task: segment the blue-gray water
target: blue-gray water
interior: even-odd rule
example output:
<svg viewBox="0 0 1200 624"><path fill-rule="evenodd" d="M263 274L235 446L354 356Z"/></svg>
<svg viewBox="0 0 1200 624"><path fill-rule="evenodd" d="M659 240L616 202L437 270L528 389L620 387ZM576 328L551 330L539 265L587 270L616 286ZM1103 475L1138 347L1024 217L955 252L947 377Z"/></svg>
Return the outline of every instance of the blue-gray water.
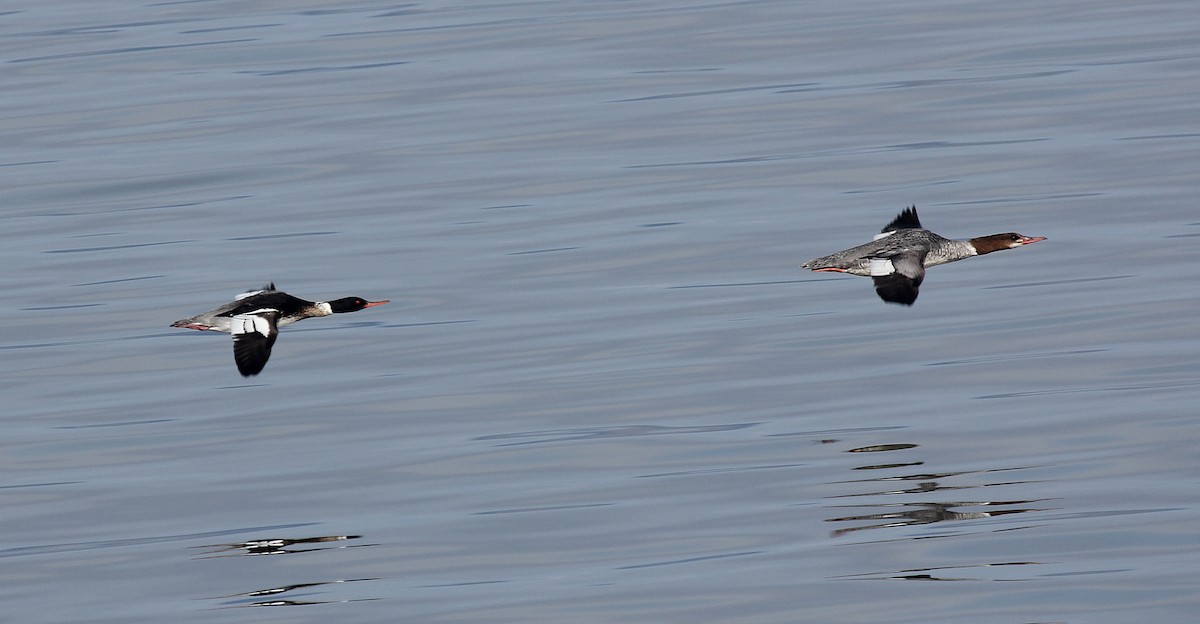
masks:
<svg viewBox="0 0 1200 624"><path fill-rule="evenodd" d="M1194 2L756 2L102 3L14 2L0 16L0 203L4 433L0 448L0 620L19 622L721 622L973 623L1186 621L1197 612L1200 393L1195 265L1200 224L1200 40ZM954 237L1013 231L1050 238L1045 243L932 270L914 308L881 304L867 279L803 272L801 261L860 243L913 202L929 228ZM285 328L262 375L240 378L226 336L167 327L271 280L297 296L391 298L391 305Z"/></svg>

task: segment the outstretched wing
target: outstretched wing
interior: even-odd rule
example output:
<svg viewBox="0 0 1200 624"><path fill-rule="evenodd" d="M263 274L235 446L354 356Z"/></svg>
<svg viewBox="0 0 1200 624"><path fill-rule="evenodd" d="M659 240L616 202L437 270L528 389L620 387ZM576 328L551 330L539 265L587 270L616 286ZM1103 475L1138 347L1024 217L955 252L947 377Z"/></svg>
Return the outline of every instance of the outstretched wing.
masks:
<svg viewBox="0 0 1200 624"><path fill-rule="evenodd" d="M244 299L257 295L276 291L276 287L272 281L259 289L254 289L248 290L235 296L234 302Z"/></svg>
<svg viewBox="0 0 1200 624"><path fill-rule="evenodd" d="M263 308L251 312L232 316L230 332L234 342L234 356L239 372L246 377L256 375L262 371L270 356L272 347L278 334L277 323L280 313L277 309Z"/></svg>
<svg viewBox="0 0 1200 624"><path fill-rule="evenodd" d="M912 306L918 296L920 285L925 275L924 260L927 250L921 249L908 249L895 251L885 251L872 257L870 261L870 273L879 297L886 302Z"/></svg>
<svg viewBox="0 0 1200 624"><path fill-rule="evenodd" d="M921 225L914 205L902 211L897 217L881 230L882 233L887 233L902 229L923 229Z"/></svg>

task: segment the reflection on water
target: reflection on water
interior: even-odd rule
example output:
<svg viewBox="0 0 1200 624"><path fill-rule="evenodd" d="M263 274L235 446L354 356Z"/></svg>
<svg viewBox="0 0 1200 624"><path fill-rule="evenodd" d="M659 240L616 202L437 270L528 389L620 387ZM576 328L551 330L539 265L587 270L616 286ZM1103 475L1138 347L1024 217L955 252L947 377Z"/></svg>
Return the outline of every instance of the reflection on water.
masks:
<svg viewBox="0 0 1200 624"><path fill-rule="evenodd" d="M906 580L947 581L970 581L983 580L979 577L970 577L960 576L963 570L977 570L1018 566L1044 565L1040 562L1020 561L971 565L947 566L941 567L905 569L901 570L876 572L830 577L837 579ZM995 579L999 580L1027 580L1025 579Z"/></svg>
<svg viewBox="0 0 1200 624"><path fill-rule="evenodd" d="M378 600L377 598L369 598L334 600L316 600L312 599L300 600L295 599L256 600L245 601L236 599L248 598L252 599L267 596L276 596L295 591L348 583L378 580L377 578L357 578L340 580L293 584L219 597L227 601L224 606L231 607L299 606Z"/></svg>
<svg viewBox="0 0 1200 624"><path fill-rule="evenodd" d="M836 530L830 533L836 537L863 530L930 524L939 522L988 518L1005 515L1046 510L1042 509L1010 509L980 512L953 511L957 507L970 507L1027 504L1038 501L961 501L941 503L895 503L870 506L883 508L902 507L903 511L882 512L833 518L826 520L830 522L863 521L881 521L874 524Z"/></svg>
<svg viewBox="0 0 1200 624"><path fill-rule="evenodd" d="M297 548L291 548L299 544L303 545L318 544L343 541L362 538L356 535L343 535L341 536L326 536L307 538L272 538L234 543L198 546L193 548L211 549L204 554L220 557L247 555L267 555L292 554L328 549L323 547ZM370 544L359 544L355 547L367 546ZM342 549L352 546L337 546ZM198 558L210 558L206 556Z"/></svg>
<svg viewBox="0 0 1200 624"><path fill-rule="evenodd" d="M1046 499L1017 500L925 501L888 502L871 505L836 505L830 509L855 509L876 510L872 512L827 518L826 522L867 522L863 525L833 530L830 535L837 537L860 531L931 524L942 522L980 519L1046 510L1022 507L977 511L960 508L1001 507L1032 504ZM1022 467L967 471L929 472L911 472L877 477L836 482L840 484L895 482L919 482L909 487L834 495L826 498L846 498L850 497L923 495L946 490L958 490L1021 484L1030 481L1003 481L962 485L945 485L939 480L968 475L980 475L1031 469L1035 467ZM916 444L901 443L877 445L848 449L850 453L905 451L917 448ZM856 466L853 470L899 470L925 465L923 460Z"/></svg>
<svg viewBox="0 0 1200 624"><path fill-rule="evenodd" d="M198 546L193 548L208 549L199 559L226 557L292 554L318 552L353 547L369 546L371 544L343 545L333 546L329 544L361 539L356 535L337 535L303 538L269 538L233 543ZM378 599L368 598L325 600L307 599L267 600L254 600L267 596L277 596L296 591L355 582L377 580L377 578L354 578L297 583L262 589L258 589L217 597L222 600L225 607L299 606L333 603L354 602Z"/></svg>

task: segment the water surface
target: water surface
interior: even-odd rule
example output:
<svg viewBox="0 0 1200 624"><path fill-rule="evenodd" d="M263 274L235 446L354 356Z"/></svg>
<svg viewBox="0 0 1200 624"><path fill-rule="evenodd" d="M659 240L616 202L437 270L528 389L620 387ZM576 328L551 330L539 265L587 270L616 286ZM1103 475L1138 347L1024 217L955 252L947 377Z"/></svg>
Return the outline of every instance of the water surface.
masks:
<svg viewBox="0 0 1200 624"><path fill-rule="evenodd" d="M378 5L64 2L17 5L3 15L0 63L7 81L1 146L5 384L0 612L22 622L284 621L425 622L1074 622L1183 621L1195 613L1197 362L1195 278L1198 41L1192 3L898 3L877 7L766 1L727 3L429 3ZM866 279L802 272L801 261L862 242L910 203L936 232L955 238L1016 230L1048 242L931 271L914 308L881 304ZM270 280L297 296L391 298L391 305L285 328L264 374L243 380L234 369L228 337L167 327Z"/></svg>

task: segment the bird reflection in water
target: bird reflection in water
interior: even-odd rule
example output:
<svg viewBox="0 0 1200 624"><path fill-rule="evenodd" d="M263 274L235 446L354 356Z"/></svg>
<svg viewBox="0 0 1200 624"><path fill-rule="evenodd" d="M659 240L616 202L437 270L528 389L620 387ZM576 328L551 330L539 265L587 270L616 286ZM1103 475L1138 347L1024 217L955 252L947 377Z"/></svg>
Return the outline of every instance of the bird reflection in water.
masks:
<svg viewBox="0 0 1200 624"><path fill-rule="evenodd" d="M221 597L225 599L258 598L269 596L277 596L294 591L319 588L324 586L356 582L379 580L378 578L356 578L349 579L319 582L302 583L252 591ZM363 599L319 600L277 599L267 600L258 600L246 602L234 600L228 606L247 607L286 606L297 606L378 600L374 598L361 598Z"/></svg>
<svg viewBox="0 0 1200 624"><path fill-rule="evenodd" d="M889 502L870 505L833 506L840 509L853 508L876 510L872 513L865 513L828 518L826 522L869 522L864 525L833 530L831 534L836 537L859 531L931 524L940 522L974 520L1045 510L1028 507L1009 507L1029 505L1047 499L1015 499L1010 500L938 501ZM922 461L898 461L858 466L854 470L877 471L907 471L900 474L838 482L843 484L864 483L918 482L911 486L835 495L827 498L923 495L945 490L956 490L1019 485L1026 481L1000 481L959 485L945 485L940 480L971 475L983 475L1029 469L1034 467L1006 468L951 472L918 472L914 469L926 463ZM919 447L914 444L883 444L850 449L845 452L860 453L908 451ZM979 510L968 509L980 507L990 508ZM1003 509L990 509L996 507L1007 507Z"/></svg>
<svg viewBox="0 0 1200 624"><path fill-rule="evenodd" d="M273 538L256 540L227 544L216 544L196 547L208 549L205 554L213 556L275 555L284 554L291 554L328 549L322 546L294 548L292 546L319 544L357 539L361 537L356 535L344 535L340 536L327 536L304 538ZM345 548L350 546L338 546L338 548Z"/></svg>

